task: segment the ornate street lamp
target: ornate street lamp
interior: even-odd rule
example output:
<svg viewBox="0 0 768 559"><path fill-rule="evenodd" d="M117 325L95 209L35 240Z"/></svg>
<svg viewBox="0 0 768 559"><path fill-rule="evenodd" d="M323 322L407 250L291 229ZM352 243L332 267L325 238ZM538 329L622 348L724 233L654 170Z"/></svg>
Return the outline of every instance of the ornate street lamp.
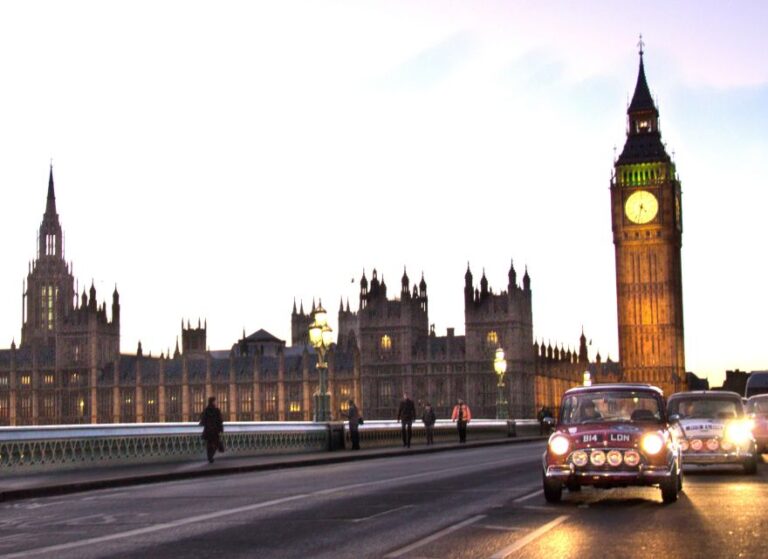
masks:
<svg viewBox="0 0 768 559"><path fill-rule="evenodd" d="M503 379L507 369L507 363L503 349L500 346L495 353L495 357L493 362L495 371L498 376L498 386L496 409L496 419L508 419L509 415L508 404L505 398L504 389L504 381Z"/></svg>
<svg viewBox="0 0 768 559"><path fill-rule="evenodd" d="M317 362L316 366L318 373L319 381L318 390L314 395L314 422L325 422L330 421L330 396L327 390L327 370L328 366L326 358L327 352L331 347L333 339L333 332L327 322L327 314L320 303L314 313L314 320L309 326L309 339L317 354Z"/></svg>

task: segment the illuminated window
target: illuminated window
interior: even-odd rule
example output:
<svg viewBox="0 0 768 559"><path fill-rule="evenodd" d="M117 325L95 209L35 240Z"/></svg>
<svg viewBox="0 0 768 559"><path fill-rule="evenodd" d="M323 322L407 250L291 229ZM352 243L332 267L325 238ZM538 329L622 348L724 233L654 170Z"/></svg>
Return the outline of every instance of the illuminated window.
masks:
<svg viewBox="0 0 768 559"><path fill-rule="evenodd" d="M72 373L70 377L70 384L78 384L80 379L80 377L79 373Z"/></svg>
<svg viewBox="0 0 768 559"><path fill-rule="evenodd" d="M300 412L301 410L301 406L300 402L295 401L291 401L290 404L289 408L290 412Z"/></svg>
<svg viewBox="0 0 768 559"><path fill-rule="evenodd" d="M390 351L392 348L392 341L391 337L385 334L381 339L380 342L380 346L381 350L386 351Z"/></svg>
<svg viewBox="0 0 768 559"><path fill-rule="evenodd" d="M9 383L9 379L7 375L3 375L1 376L0 377L0 386L7 386Z"/></svg>
<svg viewBox="0 0 768 559"><path fill-rule="evenodd" d="M44 377L44 383L48 385L54 383L54 375L52 374L46 374Z"/></svg>
<svg viewBox="0 0 768 559"><path fill-rule="evenodd" d="M498 345L498 336L496 331L490 331L487 333L486 340L486 344L489 346L494 346Z"/></svg>
<svg viewBox="0 0 768 559"><path fill-rule="evenodd" d="M29 375L23 375L21 378L21 384L24 385L30 385L31 383L31 376Z"/></svg>

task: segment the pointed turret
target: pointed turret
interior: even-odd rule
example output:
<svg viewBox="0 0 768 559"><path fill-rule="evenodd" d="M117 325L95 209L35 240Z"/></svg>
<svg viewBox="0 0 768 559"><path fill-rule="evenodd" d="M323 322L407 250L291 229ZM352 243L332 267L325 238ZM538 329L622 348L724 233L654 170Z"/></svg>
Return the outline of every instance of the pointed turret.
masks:
<svg viewBox="0 0 768 559"><path fill-rule="evenodd" d="M588 354L587 343L583 328L582 326L582 332L580 338L578 361L580 363L588 363Z"/></svg>
<svg viewBox="0 0 768 559"><path fill-rule="evenodd" d="M525 272L523 279L523 288L526 292L530 291L530 276L529 276L527 267L526 265Z"/></svg>
<svg viewBox="0 0 768 559"><path fill-rule="evenodd" d="M404 265L404 270L403 275L401 279L401 299L404 300L408 299L410 297L409 284L409 280L405 266Z"/></svg>
<svg viewBox="0 0 768 559"><path fill-rule="evenodd" d="M296 315L297 314L297 310L295 298L294 296L293 303L292 315Z"/></svg>
<svg viewBox="0 0 768 559"><path fill-rule="evenodd" d="M473 300L473 276L470 269L470 265L468 260L467 266L467 270L464 277L465 279L464 296L465 294L465 306L470 304Z"/></svg>
<svg viewBox="0 0 768 559"><path fill-rule="evenodd" d="M513 289L517 286L516 279L516 269L515 271L513 260L511 260L510 267L508 274L509 283L508 288L509 293L512 293Z"/></svg>
<svg viewBox="0 0 768 559"><path fill-rule="evenodd" d="M480 294L482 299L486 298L488 294L488 281L485 274L485 270L483 267L483 273L480 282Z"/></svg>

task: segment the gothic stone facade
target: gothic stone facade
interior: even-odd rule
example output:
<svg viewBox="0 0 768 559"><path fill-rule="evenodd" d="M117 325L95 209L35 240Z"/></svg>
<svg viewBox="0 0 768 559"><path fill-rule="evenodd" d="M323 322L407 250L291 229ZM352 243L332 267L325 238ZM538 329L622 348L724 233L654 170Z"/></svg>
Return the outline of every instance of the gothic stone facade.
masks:
<svg viewBox="0 0 768 559"><path fill-rule="evenodd" d="M241 338L225 351L207 350L207 324L181 324L181 340L172 355L145 355L139 343L135 354L120 354L120 299L115 287L109 315L106 302L99 303L94 285L77 296L71 265L65 262L63 236L56 209L53 175L51 170L46 208L40 228L37 259L30 265L23 296L22 336L20 346L0 351L0 425L196 421L209 395L215 395L227 421L311 420L312 395L318 384L315 352L307 343L307 329L314 311L292 310L292 346L262 330ZM472 406L475 417L495 417L497 378L492 365L495 348L504 347L508 361L505 389L512 417L532 417L543 404L555 408L564 390L581 382L583 370L590 369L595 379L618 380L611 368L588 362L583 334L579 352L534 343L530 279L527 270L519 285L514 266L510 266L506 290L494 294L484 274L476 287L469 267L465 275L465 336L456 336L451 328L445 336L437 336L429 326L427 286L424 278L410 289L408 275L403 273L399 297L388 298L386 285L374 272L369 286L366 276L361 279L358 311L340 307L338 340L329 353L328 381L333 418L338 419L351 398L358 402L367 418L393 419L403 390L409 392L414 399L433 402L439 417L448 417L456 398L463 398Z"/></svg>

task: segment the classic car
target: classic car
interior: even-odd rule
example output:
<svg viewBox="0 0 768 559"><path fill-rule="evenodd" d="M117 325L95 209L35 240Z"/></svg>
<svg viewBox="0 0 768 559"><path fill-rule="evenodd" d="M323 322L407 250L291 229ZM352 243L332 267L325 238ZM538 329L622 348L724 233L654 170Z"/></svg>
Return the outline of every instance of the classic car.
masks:
<svg viewBox="0 0 768 559"><path fill-rule="evenodd" d="M753 421L753 436L755 437L759 452L768 452L768 394L760 394L762 395L752 396L748 400L746 408L746 412Z"/></svg>
<svg viewBox="0 0 768 559"><path fill-rule="evenodd" d="M634 486L659 486L664 504L676 501L683 484L680 449L668 425L662 390L648 384L599 384L570 389L563 395L559 416L543 457L543 486L545 499L549 502L557 502L561 499L563 488L576 492L583 486L602 488Z"/></svg>
<svg viewBox="0 0 768 559"><path fill-rule="evenodd" d="M684 464L708 465L731 464L741 465L747 474L755 474L757 466L757 453L756 442L752 432L753 422L744 412L741 398L737 393L722 391L691 391L676 393L670 396L667 405L667 412L671 422L678 426Z"/></svg>

